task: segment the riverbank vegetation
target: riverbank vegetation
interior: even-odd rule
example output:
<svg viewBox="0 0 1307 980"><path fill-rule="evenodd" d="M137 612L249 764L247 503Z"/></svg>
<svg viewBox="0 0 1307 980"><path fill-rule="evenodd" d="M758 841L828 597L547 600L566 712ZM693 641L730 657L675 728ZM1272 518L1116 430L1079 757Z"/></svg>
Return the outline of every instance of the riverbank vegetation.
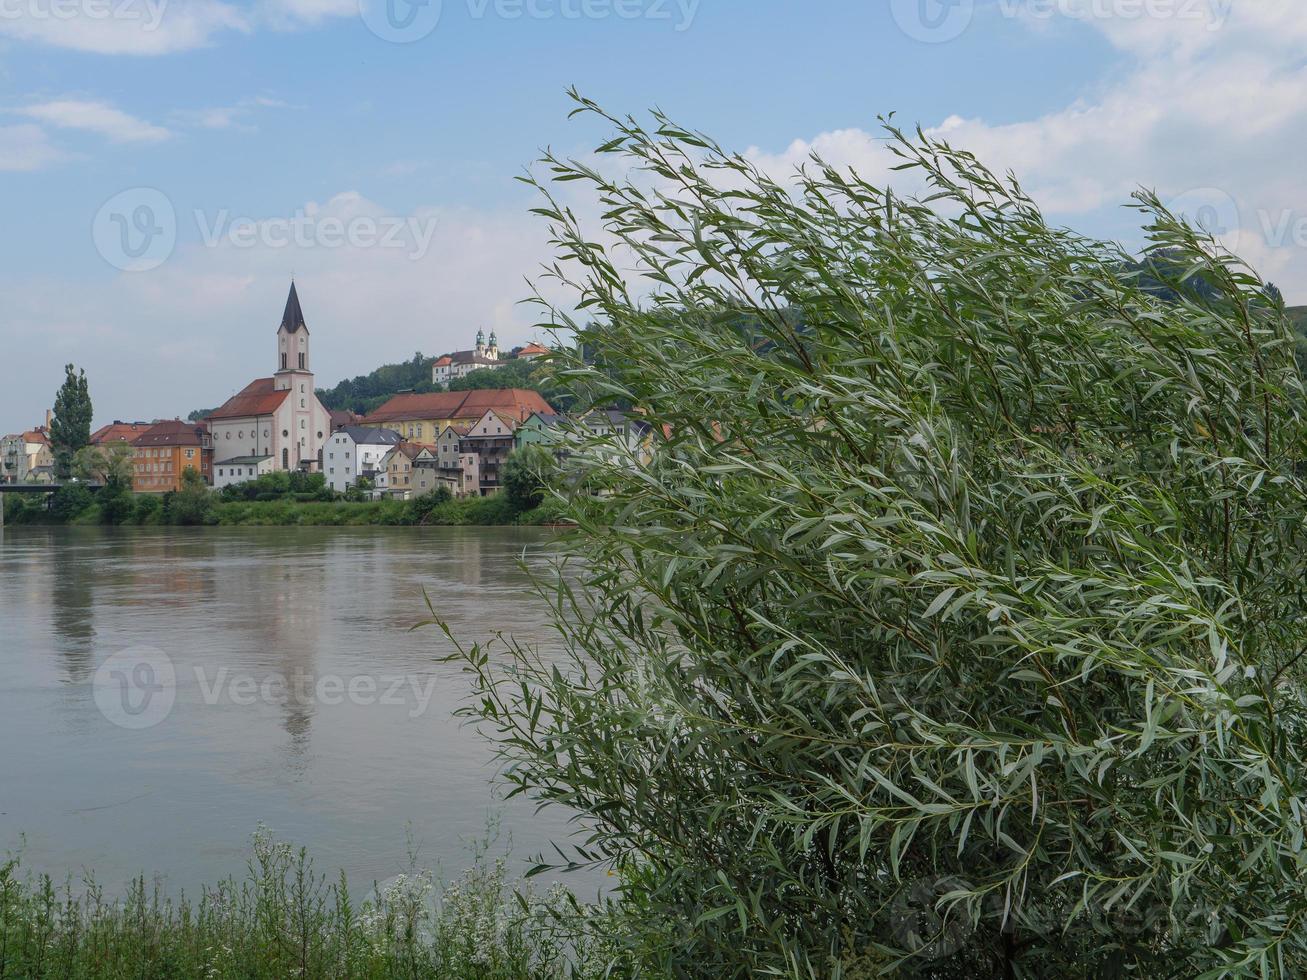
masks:
<svg viewBox="0 0 1307 980"><path fill-rule="evenodd" d="M602 910L583 908L558 885L541 894L512 886L503 863L478 852L473 866L453 881L438 884L426 871L405 873L363 896L354 896L342 876L331 881L317 870L307 853L256 833L246 875L213 884L193 899L164 897L159 886L138 877L121 898L110 897L95 880L57 883L46 877L26 878L17 862L0 863L0 980L156 978L164 977L257 980L422 977L456 980L598 980L615 950L597 926Z"/></svg>
<svg viewBox="0 0 1307 980"><path fill-rule="evenodd" d="M513 789L576 813L589 838L562 861L615 869L624 934L649 976L920 976L938 977L1299 976L1307 973L1304 696L1307 401L1279 293L1144 191L1135 199L1155 261L1145 282L1136 256L1049 224L1020 186L933 137L886 127L904 197L815 160L782 183L658 114L654 127L604 115L614 131L605 167L547 157L559 194L589 189L595 208L572 208L541 187L558 254L548 294L567 289L592 324L549 309L608 370L575 361L559 369L570 385L634 405L668 438L648 468L615 467L603 447L577 449L583 492L565 500L582 530L569 543L582 581L550 584L570 661L542 660L531 646L469 647L457 655L472 685L465 714L498 741ZM577 224L589 212L603 213L602 230Z"/></svg>
<svg viewBox="0 0 1307 980"><path fill-rule="evenodd" d="M452 499L446 491L406 501L392 499L368 500L357 494L343 495L332 492L320 475L273 473L246 484L212 492L199 480L189 480L178 492L162 494L132 494L123 483L111 484L97 493L77 484L63 488L47 499L43 496L4 495L6 524L50 524L152 526L369 526L468 526L551 525L566 520L561 505L533 491L523 497L508 491L495 496Z"/></svg>

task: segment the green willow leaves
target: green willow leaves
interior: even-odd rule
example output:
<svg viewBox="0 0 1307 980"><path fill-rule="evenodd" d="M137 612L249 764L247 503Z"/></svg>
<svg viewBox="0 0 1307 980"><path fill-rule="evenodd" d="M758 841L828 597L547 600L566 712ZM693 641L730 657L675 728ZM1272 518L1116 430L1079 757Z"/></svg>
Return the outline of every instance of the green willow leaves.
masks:
<svg viewBox="0 0 1307 980"><path fill-rule="evenodd" d="M505 777L536 800L576 810L587 837L571 860L615 868L633 969L682 976L1101 976L1300 975L1307 970L1302 683L1307 651L1303 391L1279 294L1141 192L1135 203L1152 243L1146 260L1048 224L1018 184L932 137L885 126L904 181L925 189L908 199L816 160L783 184L657 114L653 130L613 116L603 166L548 157L543 206L559 255L548 275L573 292L585 324L553 309L552 322L575 330L584 354L558 372L594 404L632 405L660 436L651 462L614 465L612 446L576 446L566 493L580 583L555 590L567 664L543 664L526 648L461 654L476 693L468 709L512 761ZM558 194L592 193L604 227L586 230Z"/></svg>

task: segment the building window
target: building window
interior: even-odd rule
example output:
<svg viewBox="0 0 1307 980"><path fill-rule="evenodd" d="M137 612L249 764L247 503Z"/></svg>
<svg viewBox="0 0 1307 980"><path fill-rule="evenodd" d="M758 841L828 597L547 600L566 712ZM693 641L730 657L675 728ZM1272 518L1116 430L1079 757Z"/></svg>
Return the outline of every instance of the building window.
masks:
<svg viewBox="0 0 1307 980"><path fill-rule="evenodd" d="M301 351L298 358L299 368L304 370L305 366L305 354Z"/></svg>
<svg viewBox="0 0 1307 980"><path fill-rule="evenodd" d="M281 369L286 371L287 365L287 355L283 352L281 355Z"/></svg>

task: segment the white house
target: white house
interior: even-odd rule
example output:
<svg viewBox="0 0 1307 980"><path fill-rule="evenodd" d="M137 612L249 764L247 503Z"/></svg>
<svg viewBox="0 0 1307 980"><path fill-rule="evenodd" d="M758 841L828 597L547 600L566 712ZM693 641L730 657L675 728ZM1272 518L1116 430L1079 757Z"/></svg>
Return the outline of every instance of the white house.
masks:
<svg viewBox="0 0 1307 980"><path fill-rule="evenodd" d="M278 368L273 377L256 379L207 417L212 439L215 473L221 464L252 457L271 457L273 470L318 469L322 448L331 427L330 415L316 396L311 368L309 333L293 282L278 333Z"/></svg>
<svg viewBox="0 0 1307 980"><path fill-rule="evenodd" d="M220 489L226 486L249 482L265 474L273 472L273 457L269 455L232 458L213 465L213 488Z"/></svg>
<svg viewBox="0 0 1307 980"><path fill-rule="evenodd" d="M322 470L330 487L339 492L343 492L364 477L376 482L383 458L403 439L399 432L389 429L361 426L346 426L331 433L324 446Z"/></svg>

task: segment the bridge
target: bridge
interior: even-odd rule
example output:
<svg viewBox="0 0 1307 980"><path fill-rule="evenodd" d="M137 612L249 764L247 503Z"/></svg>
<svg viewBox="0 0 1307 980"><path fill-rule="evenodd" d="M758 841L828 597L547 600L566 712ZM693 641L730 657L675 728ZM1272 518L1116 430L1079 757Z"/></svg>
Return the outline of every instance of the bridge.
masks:
<svg viewBox="0 0 1307 980"><path fill-rule="evenodd" d="M104 484L81 481L72 481L68 483L35 484L23 483L0 483L0 494L12 493L41 494L51 494L67 486L82 486L93 492L101 490ZM4 527L4 515L3 500L0 498L0 527Z"/></svg>

